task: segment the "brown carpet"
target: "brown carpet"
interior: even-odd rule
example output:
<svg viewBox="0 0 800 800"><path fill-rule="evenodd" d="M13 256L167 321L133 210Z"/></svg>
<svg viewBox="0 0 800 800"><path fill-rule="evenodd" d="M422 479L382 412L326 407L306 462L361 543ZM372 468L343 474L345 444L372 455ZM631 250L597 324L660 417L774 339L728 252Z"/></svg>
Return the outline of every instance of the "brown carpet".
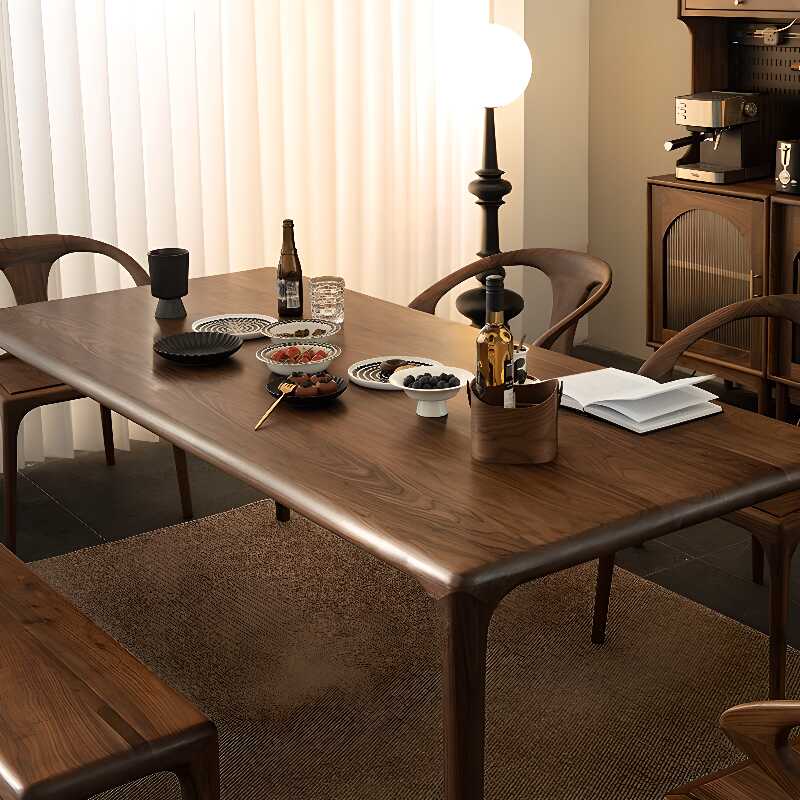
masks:
<svg viewBox="0 0 800 800"><path fill-rule="evenodd" d="M441 797L441 750L438 672L439 630L430 601L410 580L296 515L288 526L275 523L272 503L262 502L209 518L39 562L35 569L164 678L194 699L220 727L224 800L424 800ZM657 800L668 787L734 761L734 753L716 726L719 714L731 704L766 697L766 637L628 573L616 571L608 642L602 649L591 645L589 635L595 568L589 564L514 591L497 610L490 633L487 798ZM173 777L160 776L102 796L116 800L170 800L179 796ZM792 651L789 664L789 688L797 688L800 662Z"/></svg>

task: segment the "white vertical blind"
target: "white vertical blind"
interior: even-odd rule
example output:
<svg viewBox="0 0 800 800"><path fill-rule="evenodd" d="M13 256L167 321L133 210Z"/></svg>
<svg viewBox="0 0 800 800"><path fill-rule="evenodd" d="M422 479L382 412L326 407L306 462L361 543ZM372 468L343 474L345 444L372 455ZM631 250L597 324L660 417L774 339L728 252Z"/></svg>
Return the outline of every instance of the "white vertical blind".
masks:
<svg viewBox="0 0 800 800"><path fill-rule="evenodd" d="M115 243L144 264L150 248L175 245L189 248L193 276L275 264L279 252L282 218L293 217L305 273L342 275L349 286L402 304L445 273L471 260L478 244L480 216L465 188L481 158L482 112L466 102L454 65L465 27L488 20L488 0L136 0L0 0L0 39L11 42L10 74L0 74L12 141L8 143L12 189L23 217L5 235L57 232L85 235ZM86 401L29 415L24 428L25 458L36 459L101 445L96 407ZM130 279L103 257L75 256L62 259L51 280L51 298L130 286ZM117 438L125 446L128 425L117 419ZM0 301L12 302L7 286Z"/></svg>

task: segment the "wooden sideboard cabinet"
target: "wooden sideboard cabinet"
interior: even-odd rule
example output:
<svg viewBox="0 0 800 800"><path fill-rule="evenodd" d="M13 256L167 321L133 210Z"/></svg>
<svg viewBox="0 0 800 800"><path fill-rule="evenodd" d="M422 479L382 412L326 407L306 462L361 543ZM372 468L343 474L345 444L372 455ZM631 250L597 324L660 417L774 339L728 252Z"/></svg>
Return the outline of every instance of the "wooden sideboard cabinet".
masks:
<svg viewBox="0 0 800 800"><path fill-rule="evenodd" d="M771 201L770 225L771 231L771 293L800 293L800 197L776 194ZM776 383L776 399L777 413L780 418L785 418L786 404L790 392L793 403L800 399L800 327L786 321L773 321L770 326L769 339L768 377Z"/></svg>
<svg viewBox="0 0 800 800"><path fill-rule="evenodd" d="M648 344L656 347L693 322L720 307L766 293L768 288L769 197L774 190L772 182L753 182L725 187L704 185L663 176L648 181L649 247L649 291ZM695 345L681 363L689 368L715 372L719 377L739 383L757 394L760 408L768 404L765 325L763 320L744 320L729 324Z"/></svg>
<svg viewBox="0 0 800 800"><path fill-rule="evenodd" d="M758 19L782 18L796 14L800 14L800 0L681 0L681 13L685 15L698 14L707 15L715 13L722 15L726 15Z"/></svg>

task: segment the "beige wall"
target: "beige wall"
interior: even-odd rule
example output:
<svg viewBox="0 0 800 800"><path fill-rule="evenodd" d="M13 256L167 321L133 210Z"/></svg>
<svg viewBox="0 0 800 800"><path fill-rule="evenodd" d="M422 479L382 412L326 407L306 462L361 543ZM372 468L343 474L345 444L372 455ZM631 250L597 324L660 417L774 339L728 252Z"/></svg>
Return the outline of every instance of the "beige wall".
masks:
<svg viewBox="0 0 800 800"><path fill-rule="evenodd" d="M525 247L560 247L585 251L588 244L588 201L589 73L589 40L590 0L561 0L557 3L540 0L526 0L524 25L526 41L531 49L533 61L533 76L525 95L524 114L524 213L523 242ZM521 326L531 339L547 328L551 306L551 294L548 279L528 268L524 274L524 292L526 307ZM585 324L577 331L577 339L585 338Z"/></svg>
<svg viewBox="0 0 800 800"><path fill-rule="evenodd" d="M614 275L614 289L589 318L589 341L594 345L645 356L646 314L646 177L673 171L676 156L663 150L663 140L684 130L673 125L673 96L690 91L690 39L688 30L676 17L676 3L672 0L591 0L590 43L589 252L610 262Z"/></svg>
<svg viewBox="0 0 800 800"><path fill-rule="evenodd" d="M524 184L526 155L525 128L525 95L511 104L496 110L495 117L499 167L505 171L505 176L512 184L513 190L505 199L505 205L500 208L500 245L502 250L518 249L523 246L524 231L525 195ZM525 36L525 20L527 9L521 0L494 0L494 21ZM522 270L510 270L505 285L521 294L525 293ZM511 325L517 338L521 335L521 320L514 320ZM476 170L480 163L481 153L476 153ZM482 214L482 210L476 206L475 213Z"/></svg>

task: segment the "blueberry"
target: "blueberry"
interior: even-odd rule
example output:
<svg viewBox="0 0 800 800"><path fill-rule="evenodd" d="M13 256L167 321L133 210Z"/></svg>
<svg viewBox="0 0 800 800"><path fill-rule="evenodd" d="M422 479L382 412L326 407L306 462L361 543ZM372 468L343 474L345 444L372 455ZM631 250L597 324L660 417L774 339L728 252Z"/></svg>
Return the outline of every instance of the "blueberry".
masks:
<svg viewBox="0 0 800 800"><path fill-rule="evenodd" d="M460 386L460 380L454 376L453 376L449 379L448 383L448 387L454 388Z"/></svg>
<svg viewBox="0 0 800 800"><path fill-rule="evenodd" d="M444 380L439 380L436 385L437 390L438 389L443 389L448 388L448 381Z"/></svg>
<svg viewBox="0 0 800 800"><path fill-rule="evenodd" d="M403 385L406 387L410 387L415 383L415 379L413 375L408 375L404 380L404 381Z"/></svg>
<svg viewBox="0 0 800 800"><path fill-rule="evenodd" d="M419 389L424 388L423 382L421 378L418 378L413 382L412 387L416 389Z"/></svg>

